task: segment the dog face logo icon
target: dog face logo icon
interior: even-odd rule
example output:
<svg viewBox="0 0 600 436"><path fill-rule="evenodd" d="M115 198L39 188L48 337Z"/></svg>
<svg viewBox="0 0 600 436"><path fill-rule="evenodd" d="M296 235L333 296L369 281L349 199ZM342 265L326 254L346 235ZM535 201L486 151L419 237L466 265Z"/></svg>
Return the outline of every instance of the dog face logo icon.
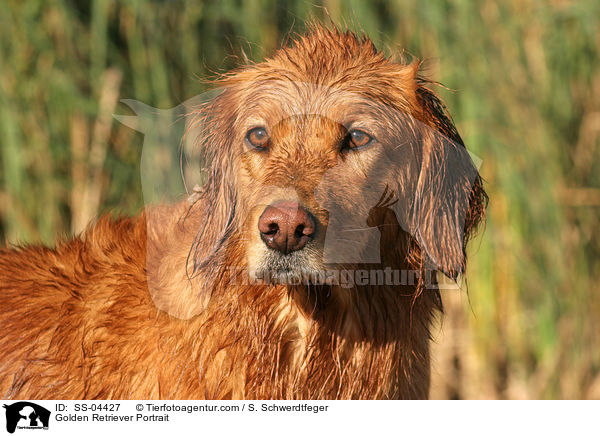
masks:
<svg viewBox="0 0 600 436"><path fill-rule="evenodd" d="M48 410L34 403L22 401L3 406L6 410L6 428L9 433L14 433L16 429L48 429L50 416L51 412Z"/></svg>

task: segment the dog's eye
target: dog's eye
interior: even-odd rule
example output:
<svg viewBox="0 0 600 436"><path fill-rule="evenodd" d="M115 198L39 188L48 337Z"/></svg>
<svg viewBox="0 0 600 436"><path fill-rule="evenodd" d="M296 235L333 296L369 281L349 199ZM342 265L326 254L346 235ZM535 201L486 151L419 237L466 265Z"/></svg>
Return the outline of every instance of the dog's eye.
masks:
<svg viewBox="0 0 600 436"><path fill-rule="evenodd" d="M363 131L359 130L351 130L348 134L348 139L347 144L349 148L356 148L363 147L367 145L372 142L373 138L369 135Z"/></svg>
<svg viewBox="0 0 600 436"><path fill-rule="evenodd" d="M257 127L248 131L245 139L251 146L260 149L266 148L269 138L266 129L262 127Z"/></svg>

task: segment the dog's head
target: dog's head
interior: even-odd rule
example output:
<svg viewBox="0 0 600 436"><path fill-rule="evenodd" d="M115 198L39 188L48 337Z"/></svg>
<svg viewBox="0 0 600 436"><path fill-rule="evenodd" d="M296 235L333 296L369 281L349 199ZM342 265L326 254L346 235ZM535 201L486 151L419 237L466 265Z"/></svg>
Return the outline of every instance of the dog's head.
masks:
<svg viewBox="0 0 600 436"><path fill-rule="evenodd" d="M404 256L455 278L465 267L465 242L484 214L485 196L479 175L444 107L418 76L419 62L407 64L389 60L367 39L351 33L315 26L308 34L262 63L250 65L221 79L222 94L198 110L198 124L204 126L203 143L211 169L204 194L210 205L194 256L196 269L213 265L231 241L243 250L244 261L253 275L283 281L302 273L323 272L329 264L382 262L382 241L390 220L399 228L387 235L404 241Z"/></svg>

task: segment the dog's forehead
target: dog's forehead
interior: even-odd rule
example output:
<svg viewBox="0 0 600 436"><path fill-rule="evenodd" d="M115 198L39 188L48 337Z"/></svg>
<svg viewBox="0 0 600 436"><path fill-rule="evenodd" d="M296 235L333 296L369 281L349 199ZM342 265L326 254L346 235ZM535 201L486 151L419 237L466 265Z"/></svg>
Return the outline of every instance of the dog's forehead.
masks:
<svg viewBox="0 0 600 436"><path fill-rule="evenodd" d="M293 80L288 77L283 76L275 79L271 78L267 80L263 78L243 84L238 93L239 99L244 102L238 113L238 122L245 127L249 127L253 125L262 125L273 126L284 120L307 120L306 116L311 116L316 120L320 116L342 125L347 125L365 116L375 119L381 119L398 111L403 99L401 95L397 97L398 92L391 89L386 93L377 94L359 82L346 81L342 83L331 84L321 84L303 80Z"/></svg>
<svg viewBox="0 0 600 436"><path fill-rule="evenodd" d="M330 86L304 81L279 80L259 83L252 87L250 93L256 97L251 99L261 110L270 107L287 117L291 116L312 114L329 115L337 109L341 108L341 104L352 105L365 105L369 103L367 98L355 90L351 90L341 86Z"/></svg>

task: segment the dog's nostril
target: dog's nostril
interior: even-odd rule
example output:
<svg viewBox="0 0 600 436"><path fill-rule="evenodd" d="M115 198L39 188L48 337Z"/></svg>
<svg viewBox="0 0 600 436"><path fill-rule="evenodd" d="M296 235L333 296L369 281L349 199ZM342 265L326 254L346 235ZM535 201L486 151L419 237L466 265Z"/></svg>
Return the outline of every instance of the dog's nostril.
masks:
<svg viewBox="0 0 600 436"><path fill-rule="evenodd" d="M279 227L277 223L270 223L268 227L268 231L264 232L264 234L271 235L275 234L279 231Z"/></svg>
<svg viewBox="0 0 600 436"><path fill-rule="evenodd" d="M304 234L305 226L302 224L297 226L295 231L295 235L297 238L301 238Z"/></svg>

